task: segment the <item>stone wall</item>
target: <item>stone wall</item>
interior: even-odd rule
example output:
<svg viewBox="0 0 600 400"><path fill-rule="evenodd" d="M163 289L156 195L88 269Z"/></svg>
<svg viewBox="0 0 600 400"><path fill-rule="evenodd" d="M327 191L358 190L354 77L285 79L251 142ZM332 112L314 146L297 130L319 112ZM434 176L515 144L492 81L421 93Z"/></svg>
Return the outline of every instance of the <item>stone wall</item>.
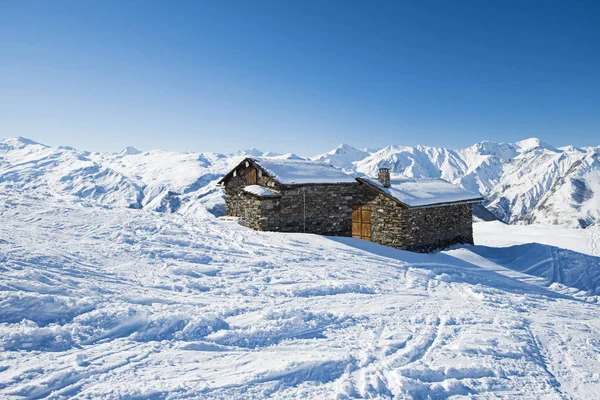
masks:
<svg viewBox="0 0 600 400"><path fill-rule="evenodd" d="M380 194L367 203L371 206L372 241L384 245L400 249L421 252L428 252L461 243L473 244L472 219L472 204L465 204L415 209L409 209L386 196Z"/></svg>
<svg viewBox="0 0 600 400"><path fill-rule="evenodd" d="M279 230L279 212L277 211L279 206L279 198L261 198L244 191L246 175L250 168L238 169L236 176L231 177L226 183L225 190L226 215L238 217L243 219L248 227L258 230ZM269 177L263 174L257 174L257 184L264 186L274 187L276 182Z"/></svg>
<svg viewBox="0 0 600 400"><path fill-rule="evenodd" d="M406 235L404 227L404 219L401 211L406 208L388 197L381 194L377 194L374 199L369 202L371 206L371 240L376 243L400 249L406 248Z"/></svg>
<svg viewBox="0 0 600 400"><path fill-rule="evenodd" d="M352 226L352 206L366 203L368 194L360 184L356 183L332 184L322 184L295 186L281 186L281 232L303 232L334 236L351 236Z"/></svg>
<svg viewBox="0 0 600 400"><path fill-rule="evenodd" d="M407 233L405 250L424 252L428 252L461 243L473 244L472 217L472 204L462 204L436 207L408 210L401 212L406 215L405 220L406 233Z"/></svg>
<svg viewBox="0 0 600 400"><path fill-rule="evenodd" d="M260 206L260 214L258 224L259 227L254 229L265 231L281 231L281 215L280 211L281 205L281 199L276 197L274 198L266 197L268 198L259 198Z"/></svg>

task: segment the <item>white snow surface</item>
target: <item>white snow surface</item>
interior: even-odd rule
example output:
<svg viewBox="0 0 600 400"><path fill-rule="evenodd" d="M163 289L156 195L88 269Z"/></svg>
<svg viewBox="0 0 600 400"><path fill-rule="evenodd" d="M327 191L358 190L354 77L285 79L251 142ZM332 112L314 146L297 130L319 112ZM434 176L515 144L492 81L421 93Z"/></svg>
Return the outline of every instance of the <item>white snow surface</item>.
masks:
<svg viewBox="0 0 600 400"><path fill-rule="evenodd" d="M24 138L0 140L0 398L229 399L266 398L348 399L353 398L406 399L451 398L594 399L600 391L600 296L599 147L557 149L536 139L510 144L483 142L463 150L392 146L353 162L354 169L374 176L383 165L405 177L441 178L487 194L492 208L510 222L525 222L531 225L508 225L498 222L474 223L475 245L458 246L432 255L400 251L357 239L254 231L214 217L223 211L223 196L215 182L246 157L274 157L274 164L305 162L295 154L276 155L251 149L232 154L167 152L159 150L130 154L89 153L66 147L49 147Z"/></svg>
<svg viewBox="0 0 600 400"><path fill-rule="evenodd" d="M244 191L255 195L261 197L268 197L277 196L280 194L277 192L269 189L259 185L250 185L244 187Z"/></svg>
<svg viewBox="0 0 600 400"><path fill-rule="evenodd" d="M459 186L450 183L442 179L424 178L417 179L401 178L390 179L390 187L384 187L378 180L366 177L362 179L397 200L411 207L419 207L437 204L463 202L476 201L482 198L480 194L470 192Z"/></svg>
<svg viewBox="0 0 600 400"><path fill-rule="evenodd" d="M351 398L408 399L447 398L592 399L600 392L600 332L599 306L600 232L597 226L583 230L544 226L511 226L500 223L475 223L475 246L459 246L440 253L422 254L400 251L357 239L253 231L232 222L221 222L209 213L162 213L144 209L109 207L33 185L34 177L16 190L0 189L0 398L223 399L274 398L346 399ZM39 174L40 185L49 178Z"/></svg>
<svg viewBox="0 0 600 400"><path fill-rule="evenodd" d="M304 159L292 154L291 155L275 157L253 157L252 160L258 164L274 178L281 183L286 184L316 184L339 183L351 183L356 182L353 176L345 173L329 164Z"/></svg>

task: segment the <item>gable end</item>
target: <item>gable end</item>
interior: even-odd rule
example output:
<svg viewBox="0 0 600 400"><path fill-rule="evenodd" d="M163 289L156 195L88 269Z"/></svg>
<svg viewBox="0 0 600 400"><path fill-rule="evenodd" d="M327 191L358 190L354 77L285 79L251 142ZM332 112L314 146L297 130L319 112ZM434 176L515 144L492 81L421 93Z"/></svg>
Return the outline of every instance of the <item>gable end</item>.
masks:
<svg viewBox="0 0 600 400"><path fill-rule="evenodd" d="M260 176L264 175L268 176L276 182L282 184L273 177L263 168L260 165L250 158L246 158L243 160L227 174L223 178L217 182L217 185L221 185L225 184L233 177L236 172L240 170L245 169L251 166L255 168Z"/></svg>

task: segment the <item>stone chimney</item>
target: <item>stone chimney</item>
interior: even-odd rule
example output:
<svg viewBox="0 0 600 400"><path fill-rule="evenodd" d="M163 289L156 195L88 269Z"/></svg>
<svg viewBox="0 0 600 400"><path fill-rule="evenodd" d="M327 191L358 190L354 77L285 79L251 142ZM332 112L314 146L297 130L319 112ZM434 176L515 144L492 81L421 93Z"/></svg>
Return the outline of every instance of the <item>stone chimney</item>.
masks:
<svg viewBox="0 0 600 400"><path fill-rule="evenodd" d="M385 188L390 187L390 173L388 168L379 168L378 175L378 180Z"/></svg>

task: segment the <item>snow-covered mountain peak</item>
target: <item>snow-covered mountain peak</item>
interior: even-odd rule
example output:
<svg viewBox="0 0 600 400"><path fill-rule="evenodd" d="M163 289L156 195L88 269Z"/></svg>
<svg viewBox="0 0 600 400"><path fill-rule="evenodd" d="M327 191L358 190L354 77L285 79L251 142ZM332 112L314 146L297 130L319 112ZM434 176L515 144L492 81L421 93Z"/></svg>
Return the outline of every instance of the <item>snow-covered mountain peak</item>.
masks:
<svg viewBox="0 0 600 400"><path fill-rule="evenodd" d="M271 156L271 158L279 159L292 160L305 160L305 158L299 156L293 153L287 153L281 155Z"/></svg>
<svg viewBox="0 0 600 400"><path fill-rule="evenodd" d="M136 148L132 146L128 146L120 152L118 153L121 155L134 155L141 154L142 152Z"/></svg>
<svg viewBox="0 0 600 400"><path fill-rule="evenodd" d="M266 157L275 157L282 156L282 154L276 152L268 151L261 156Z"/></svg>
<svg viewBox="0 0 600 400"><path fill-rule="evenodd" d="M343 153L348 151L352 151L359 150L354 147L353 146L346 143L342 142L335 148L329 152L330 154L337 153Z"/></svg>
<svg viewBox="0 0 600 400"><path fill-rule="evenodd" d="M529 138L524 140L516 142L515 145L520 153L523 153L535 150L548 150L552 152L559 152L559 150L552 146L544 142L537 138Z"/></svg>
<svg viewBox="0 0 600 400"><path fill-rule="evenodd" d="M236 156L248 156L253 157L251 156L258 157L262 156L265 154L263 152L253 147L248 149L243 149L231 154L231 155Z"/></svg>
<svg viewBox="0 0 600 400"><path fill-rule="evenodd" d="M475 144L469 147L462 152L467 153L481 155L486 155L496 157L501 160L507 160L516 157L518 154L518 150L516 145L510 143L496 142L492 142L487 140Z"/></svg>
<svg viewBox="0 0 600 400"><path fill-rule="evenodd" d="M568 145L566 146L562 146L557 149L563 152L573 152L584 153L588 150L585 148L579 148L572 145Z"/></svg>
<svg viewBox="0 0 600 400"><path fill-rule="evenodd" d="M342 143L330 151L311 158L313 160L327 163L339 168L347 170L354 169L354 163L370 155L368 152L358 149L346 143Z"/></svg>
<svg viewBox="0 0 600 400"><path fill-rule="evenodd" d="M356 162L356 170L370 176L376 176L378 169L384 167L389 169L391 173L412 178L440 178L448 179L444 172L448 163L455 163L454 156L446 157L450 154L445 154L446 150L422 146L417 146L413 147L393 145L394 146L388 146L360 161Z"/></svg>
<svg viewBox="0 0 600 400"><path fill-rule="evenodd" d="M0 140L0 149L6 150L10 150L21 149L28 146L35 145L45 147L49 147L42 144L34 141L30 139L18 136L20 137L11 137L6 139Z"/></svg>
<svg viewBox="0 0 600 400"><path fill-rule="evenodd" d="M409 151L409 152L413 150L413 147L400 145L388 145L374 153L373 155L377 154L380 155L387 155L391 154L405 151Z"/></svg>

